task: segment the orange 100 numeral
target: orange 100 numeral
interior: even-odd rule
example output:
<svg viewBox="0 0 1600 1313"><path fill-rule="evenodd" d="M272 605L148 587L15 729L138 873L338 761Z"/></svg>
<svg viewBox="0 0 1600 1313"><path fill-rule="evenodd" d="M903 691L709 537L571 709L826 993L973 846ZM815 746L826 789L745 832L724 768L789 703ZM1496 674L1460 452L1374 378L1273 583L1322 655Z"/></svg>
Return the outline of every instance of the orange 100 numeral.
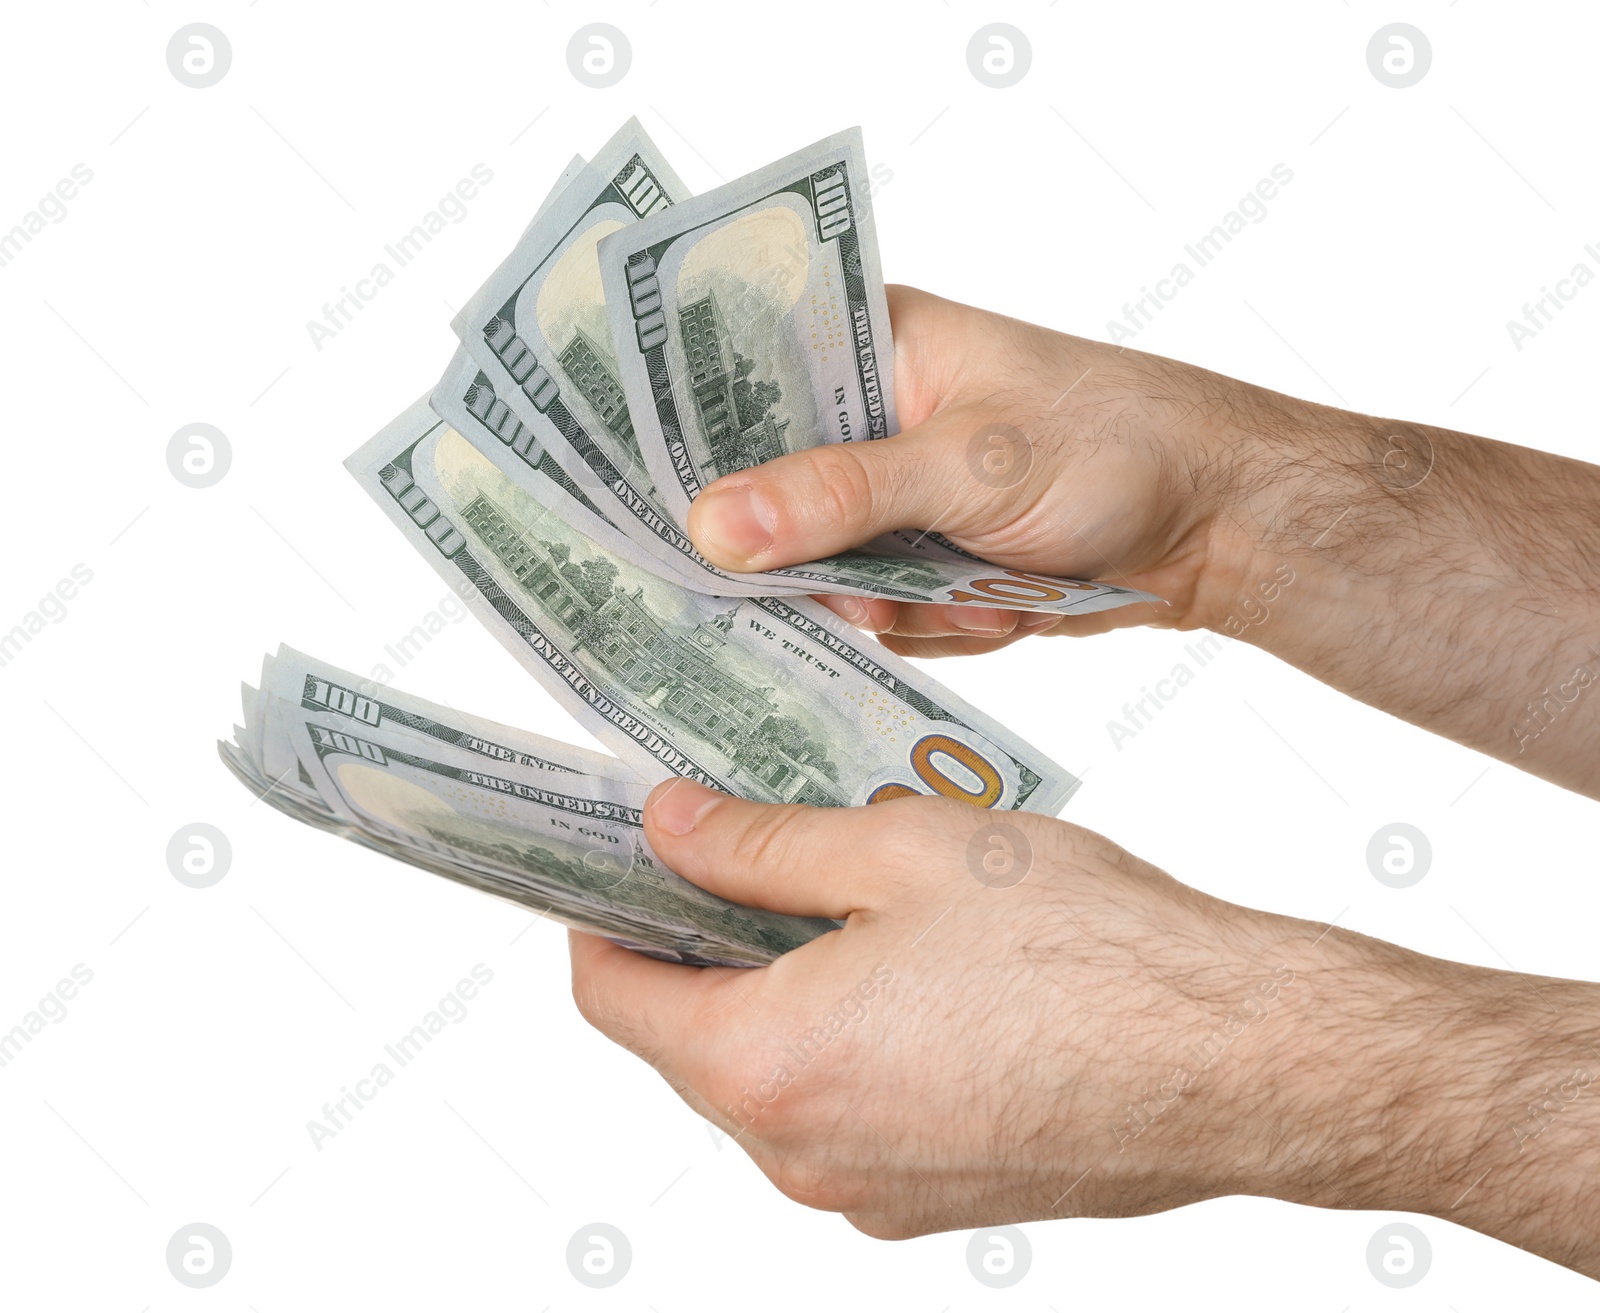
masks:
<svg viewBox="0 0 1600 1313"><path fill-rule="evenodd" d="M989 761L968 745L943 734L932 734L924 737L915 744L910 754L911 764L917 777L937 795L963 800L983 808L992 807L1002 796L1003 782L1001 775ZM935 759L936 755L946 756L970 771L979 781L979 789L968 789L943 771ZM917 789L899 783L887 783L878 787L867 800L868 805L902 797L922 796Z"/></svg>
<svg viewBox="0 0 1600 1313"><path fill-rule="evenodd" d="M1066 590L1094 590L1099 586L1092 583L1042 578L1015 571L1004 571L1004 577L979 579L971 582L972 592L962 589L955 589L950 592L948 601L988 604L998 601L1045 603L1061 601L1066 597Z"/></svg>

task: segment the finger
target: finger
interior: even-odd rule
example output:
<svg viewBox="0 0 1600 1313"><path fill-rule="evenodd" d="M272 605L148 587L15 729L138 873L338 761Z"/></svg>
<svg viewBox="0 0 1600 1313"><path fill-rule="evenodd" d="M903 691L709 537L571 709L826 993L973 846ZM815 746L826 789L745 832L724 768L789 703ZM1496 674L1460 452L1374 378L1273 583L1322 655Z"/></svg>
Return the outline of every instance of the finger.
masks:
<svg viewBox="0 0 1600 1313"><path fill-rule="evenodd" d="M1006 648L1019 641L1020 636L1015 633L995 638L963 637L950 636L946 637L913 638L888 633L877 636L879 643L898 656L921 659L933 659L947 657L983 655Z"/></svg>
<svg viewBox="0 0 1600 1313"><path fill-rule="evenodd" d="M953 528L952 515L959 513L969 529L984 527L974 517L990 516L999 523L1010 498L1002 491L975 505L965 446L977 417L960 407L940 412L914 428L878 441L818 445L727 475L711 484L692 502L687 523L690 535L704 556L724 569L760 571L830 556L898 528Z"/></svg>
<svg viewBox="0 0 1600 1313"><path fill-rule="evenodd" d="M1049 636L1086 637L1105 633L1124 628L1147 626L1172 629L1176 625L1174 609L1164 604L1136 602L1102 611L1053 617L1054 623L1040 628L1038 632Z"/></svg>
<svg viewBox="0 0 1600 1313"><path fill-rule="evenodd" d="M892 600L877 598L864 598L835 594L813 595L813 599L834 612L849 623L869 633L877 633L893 628L899 604Z"/></svg>
<svg viewBox="0 0 1600 1313"><path fill-rule="evenodd" d="M1018 628L1023 616L1016 611L974 606L953 606L934 604L900 604L892 625L885 632L899 636L920 638L954 636L990 639L1008 635Z"/></svg>
<svg viewBox="0 0 1600 1313"><path fill-rule="evenodd" d="M788 914L844 919L873 900L888 817L878 806L855 808L769 804L738 799L686 779L674 779L654 788L645 808L646 835L655 851L672 870L699 886L735 902Z"/></svg>
<svg viewBox="0 0 1600 1313"><path fill-rule="evenodd" d="M695 1021L708 1000L722 986L716 974L701 969L654 959L594 935L569 930L573 1000L580 1013L590 1024L661 1071L677 1087L676 1073L689 1071L697 1037L705 1032Z"/></svg>

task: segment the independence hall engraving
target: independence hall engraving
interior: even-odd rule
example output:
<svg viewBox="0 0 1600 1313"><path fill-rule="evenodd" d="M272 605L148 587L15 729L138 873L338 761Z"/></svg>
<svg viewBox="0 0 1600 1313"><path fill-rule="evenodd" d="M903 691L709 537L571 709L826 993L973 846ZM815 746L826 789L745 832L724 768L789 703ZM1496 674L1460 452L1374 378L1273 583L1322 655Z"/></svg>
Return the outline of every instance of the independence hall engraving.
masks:
<svg viewBox="0 0 1600 1313"><path fill-rule="evenodd" d="M818 805L838 804L837 768L797 722L780 714L772 687L755 687L720 667L717 660L731 632L735 607L687 631L666 628L644 603L642 586L629 593L614 584L616 569L603 555L575 561L565 544L551 544L519 535L514 521L491 498L478 493L465 509L462 517L503 566L538 603L540 611L573 635L575 653L584 652L614 683L687 737L711 744L744 773L782 800Z"/></svg>
<svg viewBox="0 0 1600 1313"><path fill-rule="evenodd" d="M688 379L712 459L712 466L701 471L710 477L771 460L786 453L783 435L790 421L776 422L769 413L749 425L742 425L735 399L735 385L739 380L735 355L727 326L715 297L709 293L679 309L680 337L687 364Z"/></svg>

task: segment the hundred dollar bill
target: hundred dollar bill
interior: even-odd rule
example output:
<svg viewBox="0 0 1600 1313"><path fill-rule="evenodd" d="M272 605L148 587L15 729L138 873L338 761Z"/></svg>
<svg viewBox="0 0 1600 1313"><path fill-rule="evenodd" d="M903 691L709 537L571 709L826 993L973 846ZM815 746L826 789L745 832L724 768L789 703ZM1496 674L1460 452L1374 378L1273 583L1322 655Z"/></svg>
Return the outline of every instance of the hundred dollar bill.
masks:
<svg viewBox="0 0 1600 1313"><path fill-rule="evenodd" d="M556 182L539 206L524 232L530 231L566 189L582 172L588 163L583 154L575 154L558 177Z"/></svg>
<svg viewBox="0 0 1600 1313"><path fill-rule="evenodd" d="M556 920L677 961L741 966L762 964L836 926L829 920L791 917L738 906L680 879L660 862L644 838L641 810L648 787L638 781L494 761L384 725L353 724L345 714L268 699L275 707L265 731L285 740L273 750L292 754L301 768L299 789L312 792L321 811L312 815L280 790L265 794L266 801L298 818L398 859L521 904Z"/></svg>
<svg viewBox="0 0 1600 1313"><path fill-rule="evenodd" d="M894 434L893 349L860 133L852 128L723 187L657 212L601 238L597 254L613 344L634 433L664 508L681 528L694 497L717 477L823 442L860 442ZM1061 580L992 567L934 533L902 531L826 560L731 579L767 581L767 591L833 592L920 602L997 606L1059 613L1092 611L1154 598L1134 590L1084 581Z"/></svg>
<svg viewBox="0 0 1600 1313"><path fill-rule="evenodd" d="M653 556L616 527L614 502L591 482L575 482L562 465L554 461L531 427L498 396L493 382L464 348L457 351L449 367L427 400L430 410L499 467L520 488L612 554L640 562L663 577L693 587L670 558Z"/></svg>
<svg viewBox="0 0 1600 1313"><path fill-rule="evenodd" d="M259 799L272 795L271 805L304 823L324 829L337 828L338 820L321 800L310 780L298 766L298 760L285 745L279 756L288 762L270 770L264 761L264 752L278 748L276 738L266 726L274 704L246 683L241 688L245 724L234 726L233 741L218 741L219 755L230 771Z"/></svg>
<svg viewBox="0 0 1600 1313"><path fill-rule="evenodd" d="M616 367L594 250L602 237L689 194L635 119L628 121L529 227L516 247L452 322L456 333L482 373L488 389L532 434L533 441L604 509L606 517L673 578L686 575L680 559L713 585L717 574L697 556L679 524L663 512L639 447ZM440 414L457 401L457 379L449 373L433 399ZM508 464L512 478L537 495L521 468ZM498 460L501 455L491 446L485 453Z"/></svg>
<svg viewBox="0 0 1600 1313"><path fill-rule="evenodd" d="M265 695L305 710L342 717L351 730L380 730L385 733L425 739L494 763L545 771L640 783L640 777L619 759L479 717L381 686L282 644L276 655L264 658L261 688Z"/></svg>
<svg viewBox="0 0 1600 1313"><path fill-rule="evenodd" d="M630 120L528 230L510 255L453 323L477 372L464 370L458 355L430 398L433 409L506 471L515 483L542 501L553 495L551 466L565 471L554 483L582 491L582 499L635 545L631 552L602 537L602 545L698 591L740 596L803 592L805 588L759 576L732 576L702 559L680 524L661 508L638 444L616 370L595 252L599 239L642 214L654 213L687 194L635 120ZM467 408L482 424L465 423ZM574 526L588 533L580 517Z"/></svg>
<svg viewBox="0 0 1600 1313"><path fill-rule="evenodd" d="M999 810L1057 811L1078 783L1068 772L933 681L807 599L713 597L686 590L602 549L520 488L462 436L413 407L346 461L352 474L513 655L595 736L651 783L677 774L748 798L849 806L916 793L938 793Z"/></svg>
<svg viewBox="0 0 1600 1313"><path fill-rule="evenodd" d="M759 171L603 237L598 248L600 274L617 359L645 462L668 509L681 524L695 495L717 477L822 441L863 441L895 432L892 340L860 134L853 129L822 140Z"/></svg>

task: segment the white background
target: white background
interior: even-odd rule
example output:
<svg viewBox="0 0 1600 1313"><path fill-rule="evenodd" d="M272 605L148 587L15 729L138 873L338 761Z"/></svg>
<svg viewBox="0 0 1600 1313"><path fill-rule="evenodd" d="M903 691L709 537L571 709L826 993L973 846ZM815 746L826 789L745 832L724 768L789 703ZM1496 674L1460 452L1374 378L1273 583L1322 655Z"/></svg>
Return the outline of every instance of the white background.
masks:
<svg viewBox="0 0 1600 1313"><path fill-rule="evenodd" d="M509 248L561 167L636 113L692 188L706 189L853 122L891 178L875 198L887 276L1091 337L1280 162L1295 178L1136 343L1291 393L1599 459L1591 408L1600 290L1587 290L1519 352L1504 326L1600 239L1591 64L1600 29L1588 7L1426 3L874 5L363 5L149 2L7 8L0 233L81 161L94 179L0 274L0 345L11 408L0 631L19 621L79 562L94 579L1 673L9 826L0 935L0 1030L8 1029L80 961L94 980L0 1075L0 1302L23 1308L815 1308L1265 1307L1475 1310L1593 1299L1577 1276L1441 1221L1414 1217L1433 1245L1432 1271L1412 1290L1387 1290L1367 1272L1365 1246L1385 1217L1228 1199L1141 1220L1030 1224L1033 1269L1010 1291L986 1290L967 1273L965 1233L886 1246L785 1200L644 1067L582 1024L569 1001L563 933L522 911L290 823L234 784L213 753L235 717L237 685L281 639L364 674L439 602L444 588L339 467L343 457L433 382L453 348L447 321ZM1118 750L1106 723L1183 658L1184 635L1132 632L1078 643L1046 642L936 671L957 691L1087 778L1068 814L1220 897L1354 928L1446 958L1594 979L1594 805L1358 705L1235 643ZM571 741L589 742L493 641L468 620L447 626L396 685ZM478 962L495 977L455 1024L319 1152L305 1125ZM494 180L349 326L317 350L305 327L480 161ZM179 1286L163 1258L172 1232L195 1220L221 1227L233 1245L232 1271L208 1292ZM591 1292L566 1271L567 1238L596 1219L628 1233L634 1265L622 1285ZM228 876L206 891L177 884L164 856L173 832L197 820L221 827L234 848ZM1396 820L1428 834L1434 864L1415 888L1387 889L1366 868L1368 838ZM997 19L1028 35L1033 65L1014 88L987 89L967 71L968 38ZM1415 87L1386 88L1367 69L1368 37L1394 20L1426 31L1434 63ZM566 65L568 38L596 19L626 32L633 65L612 89L581 86ZM219 485L193 491L167 472L167 440L191 421L223 429L233 464ZM195 91L168 72L168 38L196 19L227 33L233 64L217 86ZM1538 1090L1506 1091L1508 1123Z"/></svg>

